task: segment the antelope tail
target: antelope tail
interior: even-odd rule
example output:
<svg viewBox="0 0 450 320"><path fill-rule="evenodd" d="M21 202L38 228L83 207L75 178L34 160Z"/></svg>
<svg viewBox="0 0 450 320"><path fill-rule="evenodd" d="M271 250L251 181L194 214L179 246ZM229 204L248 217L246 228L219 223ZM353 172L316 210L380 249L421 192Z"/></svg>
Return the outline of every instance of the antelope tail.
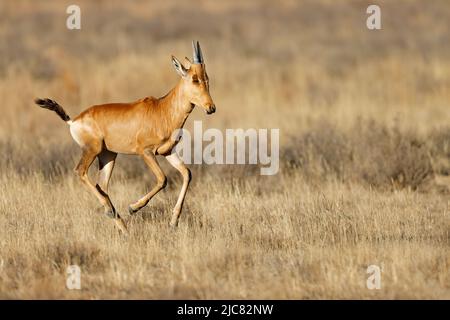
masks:
<svg viewBox="0 0 450 320"><path fill-rule="evenodd" d="M45 99L36 98L34 102L39 106L42 108L48 109L55 112L62 120L70 124L70 118L69 116L62 107L58 103L53 100L47 98Z"/></svg>

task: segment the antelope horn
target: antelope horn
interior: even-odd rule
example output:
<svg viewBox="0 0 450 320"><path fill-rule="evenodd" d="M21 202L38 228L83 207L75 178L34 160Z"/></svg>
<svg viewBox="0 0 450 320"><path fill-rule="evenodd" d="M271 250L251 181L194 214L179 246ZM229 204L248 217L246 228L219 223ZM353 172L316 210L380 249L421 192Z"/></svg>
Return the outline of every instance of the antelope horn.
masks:
<svg viewBox="0 0 450 320"><path fill-rule="evenodd" d="M197 50L200 60L199 58L200 62L200 63L204 63L202 52L198 41L197 42Z"/></svg>
<svg viewBox="0 0 450 320"><path fill-rule="evenodd" d="M193 63L198 64L203 63L203 58L201 50L199 44L199 42L192 41L193 53Z"/></svg>
<svg viewBox="0 0 450 320"><path fill-rule="evenodd" d="M198 59L197 48L194 40L192 41L193 53L193 63L200 63Z"/></svg>

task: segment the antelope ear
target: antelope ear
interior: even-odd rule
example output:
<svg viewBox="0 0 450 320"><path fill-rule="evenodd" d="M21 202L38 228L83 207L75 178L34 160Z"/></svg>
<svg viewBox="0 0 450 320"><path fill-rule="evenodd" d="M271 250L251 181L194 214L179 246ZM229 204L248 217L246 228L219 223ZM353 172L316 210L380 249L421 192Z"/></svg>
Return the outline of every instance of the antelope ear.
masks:
<svg viewBox="0 0 450 320"><path fill-rule="evenodd" d="M176 57L172 55L172 62L174 66L174 67L178 74L182 77L186 77L187 75L187 70Z"/></svg>

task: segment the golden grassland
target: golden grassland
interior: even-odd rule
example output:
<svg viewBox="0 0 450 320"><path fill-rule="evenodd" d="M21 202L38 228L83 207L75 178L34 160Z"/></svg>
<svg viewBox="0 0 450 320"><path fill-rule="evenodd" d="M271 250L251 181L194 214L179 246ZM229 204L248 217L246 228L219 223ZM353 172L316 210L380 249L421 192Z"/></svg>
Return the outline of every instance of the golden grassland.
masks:
<svg viewBox="0 0 450 320"><path fill-rule="evenodd" d="M70 31L65 28L66 10L71 1L22 2L0 2L0 111L0 298L104 299L108 298L309 299L390 299L450 299L450 61L449 28L450 8L445 1L389 1L381 2L383 30L371 32L365 28L367 1L317 1L205 1L180 3L174 1L96 2L78 1L82 9L82 30ZM35 96L55 98L72 117L90 105L107 102L132 101L149 95L162 96L178 80L170 62L170 55L190 56L190 39L200 39L211 81L211 93L219 110L211 117L195 109L186 126L190 129L194 120L203 120L203 128L280 128L280 172L274 176L260 176L257 166L224 166L190 165L193 177L178 230L167 227L181 184L181 177L161 159L169 180L167 188L154 197L146 208L131 218L126 207L151 188L155 180L141 159L129 156L119 156L110 186L111 197L120 213L129 221L130 237L120 236L109 218L102 215L96 199L85 190L72 171L80 154L64 123L56 116L33 105ZM66 290L66 268L73 263L82 267L82 290ZM371 264L382 266L382 289L368 291L366 269ZM90 175L96 177L96 163Z"/></svg>

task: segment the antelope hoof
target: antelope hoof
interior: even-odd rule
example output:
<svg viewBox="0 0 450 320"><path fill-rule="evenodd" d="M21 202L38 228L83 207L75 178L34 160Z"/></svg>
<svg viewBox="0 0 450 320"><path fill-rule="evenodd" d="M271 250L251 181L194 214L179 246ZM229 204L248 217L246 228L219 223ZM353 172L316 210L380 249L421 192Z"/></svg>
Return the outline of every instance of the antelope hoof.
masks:
<svg viewBox="0 0 450 320"><path fill-rule="evenodd" d="M131 206L131 204L128 208L128 211L130 215L132 215L139 211L139 209L133 209Z"/></svg>
<svg viewBox="0 0 450 320"><path fill-rule="evenodd" d="M129 235L129 233L125 224L123 220L119 217L119 218L114 219L114 221L120 232L121 232L125 235Z"/></svg>
<svg viewBox="0 0 450 320"><path fill-rule="evenodd" d="M109 210L105 212L106 216L110 218L116 219L117 217L121 218L120 217L114 210Z"/></svg>
<svg viewBox="0 0 450 320"><path fill-rule="evenodd" d="M172 229L176 229L178 225L178 221L172 221L169 223L169 227Z"/></svg>

